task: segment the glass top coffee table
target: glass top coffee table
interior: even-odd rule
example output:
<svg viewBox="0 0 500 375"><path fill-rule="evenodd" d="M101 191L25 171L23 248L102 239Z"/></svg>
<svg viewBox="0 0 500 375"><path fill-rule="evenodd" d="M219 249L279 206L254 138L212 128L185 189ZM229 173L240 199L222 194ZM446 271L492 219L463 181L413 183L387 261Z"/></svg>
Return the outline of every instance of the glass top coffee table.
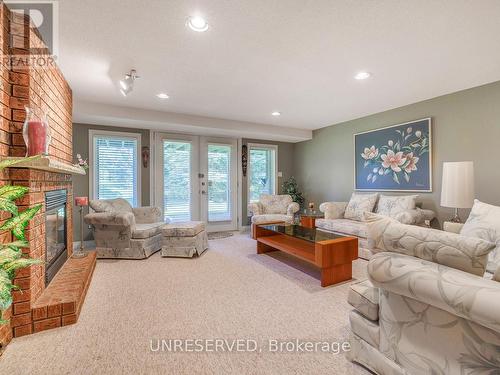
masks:
<svg viewBox="0 0 500 375"><path fill-rule="evenodd" d="M273 251L282 251L295 256L320 268L321 272L321 286L325 287L333 284L352 279L352 262L358 258L358 239L354 237L341 235L299 225L269 224L256 225L255 232L255 237L257 241L257 253L262 254Z"/></svg>

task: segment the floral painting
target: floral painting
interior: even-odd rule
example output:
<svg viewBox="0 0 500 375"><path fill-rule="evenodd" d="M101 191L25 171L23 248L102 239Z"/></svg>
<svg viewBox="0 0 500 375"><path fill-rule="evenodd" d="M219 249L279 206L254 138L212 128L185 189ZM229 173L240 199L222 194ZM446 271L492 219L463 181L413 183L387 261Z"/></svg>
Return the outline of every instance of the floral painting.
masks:
<svg viewBox="0 0 500 375"><path fill-rule="evenodd" d="M427 118L358 134L355 135L355 190L419 191L432 192L431 125L431 119Z"/></svg>

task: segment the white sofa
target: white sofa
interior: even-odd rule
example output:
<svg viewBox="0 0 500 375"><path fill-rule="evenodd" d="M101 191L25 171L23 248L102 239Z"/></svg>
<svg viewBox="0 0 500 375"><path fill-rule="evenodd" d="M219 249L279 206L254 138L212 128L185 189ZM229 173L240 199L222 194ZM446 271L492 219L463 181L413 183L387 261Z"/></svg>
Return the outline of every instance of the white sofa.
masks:
<svg viewBox="0 0 500 375"><path fill-rule="evenodd" d="M335 232L358 237L359 248L358 257L369 260L373 254L374 245L367 233L367 224L362 221L348 219L344 217L348 202L324 202L319 207L320 211L324 213L324 219L316 219L316 227L322 230L330 232ZM424 226L430 226L430 222L436 217L434 211L420 208L403 210L394 216L397 220L405 224Z"/></svg>
<svg viewBox="0 0 500 375"><path fill-rule="evenodd" d="M349 359L363 365L378 375L477 374L496 374L500 368L500 272L491 280L491 274L485 274L488 257L495 245L482 239L437 230L406 225L385 218L368 224L368 233L373 239L377 251L383 251L373 256L368 265L368 280L353 284L347 300L354 308L349 317L351 329L351 349L347 354ZM448 227L456 233L461 229L459 225Z"/></svg>
<svg viewBox="0 0 500 375"><path fill-rule="evenodd" d="M261 194L259 201L255 202L249 203L247 208L249 213L252 215L251 220L251 224L257 224L269 222L277 222L279 221L289 223L293 223L295 213L299 211L300 207L297 203L293 202L291 195L277 195Z"/></svg>

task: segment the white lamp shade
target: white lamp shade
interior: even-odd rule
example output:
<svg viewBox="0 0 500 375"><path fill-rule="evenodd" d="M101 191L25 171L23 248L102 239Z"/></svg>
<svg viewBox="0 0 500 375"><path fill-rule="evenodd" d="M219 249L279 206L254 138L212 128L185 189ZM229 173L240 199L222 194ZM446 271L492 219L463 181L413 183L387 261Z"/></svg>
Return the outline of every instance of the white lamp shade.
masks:
<svg viewBox="0 0 500 375"><path fill-rule="evenodd" d="M473 162L468 161L464 162L447 162L443 163L442 185L441 200L441 206L453 208L471 208L475 197L474 188L474 169Z"/></svg>

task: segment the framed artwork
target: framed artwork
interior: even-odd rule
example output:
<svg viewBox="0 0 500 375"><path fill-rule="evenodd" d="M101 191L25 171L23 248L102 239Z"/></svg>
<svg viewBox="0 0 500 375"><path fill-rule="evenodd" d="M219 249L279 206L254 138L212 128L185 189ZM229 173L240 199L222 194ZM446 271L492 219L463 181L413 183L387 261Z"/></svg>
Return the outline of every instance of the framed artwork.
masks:
<svg viewBox="0 0 500 375"><path fill-rule="evenodd" d="M422 119L356 134L354 136L355 162L355 190L380 191L432 192L432 133L431 118Z"/></svg>

